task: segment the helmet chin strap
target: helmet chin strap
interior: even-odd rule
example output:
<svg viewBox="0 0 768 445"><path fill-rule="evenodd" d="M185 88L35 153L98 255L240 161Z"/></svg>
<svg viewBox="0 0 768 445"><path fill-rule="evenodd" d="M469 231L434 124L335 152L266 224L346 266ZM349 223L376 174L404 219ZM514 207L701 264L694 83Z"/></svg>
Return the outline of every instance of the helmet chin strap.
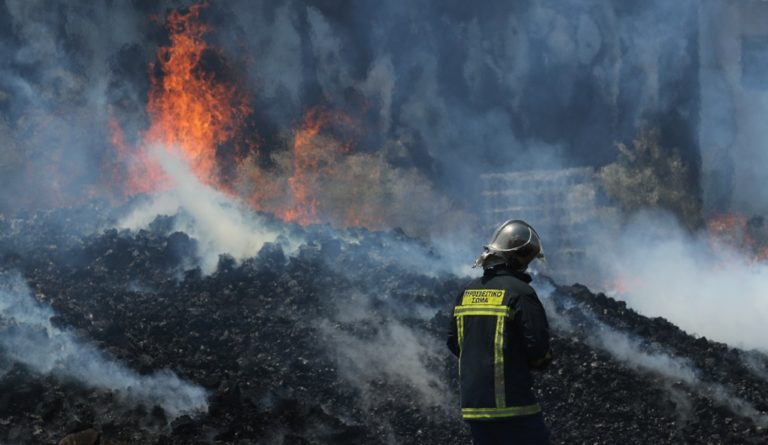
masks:
<svg viewBox="0 0 768 445"><path fill-rule="evenodd" d="M507 259L495 252L490 250L486 247L484 252L477 258L472 267L473 268L481 267L484 269L489 269L501 265L507 265L511 267L516 270L524 270L525 268L516 267L511 261Z"/></svg>
<svg viewBox="0 0 768 445"><path fill-rule="evenodd" d="M486 260L491 253L489 249L485 248L484 252L480 254L480 255L475 261L472 267L472 268L476 268L480 266L486 267L484 265L484 264Z"/></svg>

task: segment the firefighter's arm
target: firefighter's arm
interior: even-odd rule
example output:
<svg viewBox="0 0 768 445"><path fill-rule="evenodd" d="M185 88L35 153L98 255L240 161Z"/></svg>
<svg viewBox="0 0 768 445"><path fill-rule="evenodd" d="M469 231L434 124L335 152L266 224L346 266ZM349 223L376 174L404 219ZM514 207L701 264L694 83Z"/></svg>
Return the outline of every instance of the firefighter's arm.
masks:
<svg viewBox="0 0 768 445"><path fill-rule="evenodd" d="M531 369L541 370L545 368L552 360L550 348L550 342L549 327L544 308L536 294L534 293L528 295L524 295L519 298L516 305L516 317L519 317L520 326L522 330L526 355L528 359L528 363Z"/></svg>
<svg viewBox="0 0 768 445"><path fill-rule="evenodd" d="M458 336L456 319L453 314L455 306L455 304L451 309L449 316L449 322L447 340L447 345L452 354L459 358L460 348L458 342ZM455 300L457 305L460 297L461 297L461 293L460 296Z"/></svg>

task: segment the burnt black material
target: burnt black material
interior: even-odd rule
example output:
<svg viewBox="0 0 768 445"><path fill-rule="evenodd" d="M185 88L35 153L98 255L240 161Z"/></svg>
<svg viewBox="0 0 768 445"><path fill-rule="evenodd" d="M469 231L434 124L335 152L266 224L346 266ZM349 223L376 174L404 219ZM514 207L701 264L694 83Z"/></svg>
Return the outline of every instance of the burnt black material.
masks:
<svg viewBox="0 0 768 445"><path fill-rule="evenodd" d="M444 327L449 323L448 309L465 280L450 275L430 276L378 258L397 233L349 232L359 243L338 242L319 229L304 233L308 243L297 255L288 255L276 244L265 246L258 256L238 264L223 258L220 269L207 277L194 267L195 241L183 234L168 235L150 230L133 233L114 231L76 237L81 227L78 210L57 212L54 225L50 215L41 214L12 219L0 216L0 269L20 271L38 299L54 307L56 325L69 328L134 369L145 373L166 368L212 391L207 415L170 419L159 407L126 405L111 392L32 371L0 357L0 444L55 444L69 434L92 429L100 433L102 443L161 444L405 444L436 445L467 444L471 441L467 426L460 418L457 393L447 406L435 406L417 396L413 388L396 379L368 378L366 394L351 382L333 359L335 351L323 342L318 322L333 316L341 302L354 301L360 293L370 296L373 318L340 320L333 327L365 340L395 321L433 342L437 353L428 366L450 388L458 388L455 359L443 346ZM715 402L709 395L651 372L636 370L590 344L592 322L580 315L585 310L602 323L689 360L708 381L719 383L763 412L768 411L768 383L744 365L744 351L687 334L664 319L642 317L621 302L578 286L558 287L552 296L540 295L557 314L571 317L573 332L553 329L551 345L556 361L535 379L535 387L555 444L677 443L767 443L768 431ZM765 367L766 357L754 352L754 357ZM426 319L416 308L428 309Z"/></svg>

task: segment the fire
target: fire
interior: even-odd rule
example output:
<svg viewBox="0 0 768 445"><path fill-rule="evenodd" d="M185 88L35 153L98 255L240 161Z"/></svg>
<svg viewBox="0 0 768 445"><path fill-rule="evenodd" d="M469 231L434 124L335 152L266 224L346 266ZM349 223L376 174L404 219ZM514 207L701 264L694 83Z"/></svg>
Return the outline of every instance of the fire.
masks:
<svg viewBox="0 0 768 445"><path fill-rule="evenodd" d="M763 228L764 222L763 218L755 217L749 219L745 216L736 214L723 214L711 218L707 223L707 230L710 236L710 242L716 245L720 244L747 254L756 262L762 262L768 260L768 238Z"/></svg>
<svg viewBox="0 0 768 445"><path fill-rule="evenodd" d="M621 295L627 294L631 292L636 292L644 287L641 279L636 277L624 276L617 276L613 281L611 289L615 292Z"/></svg>
<svg viewBox="0 0 768 445"><path fill-rule="evenodd" d="M127 193L132 194L153 191L163 187L164 178L159 168L148 156L147 147L157 144L169 150L178 150L201 181L218 188L227 188L218 180L217 149L226 144L236 143L235 139L252 111L246 96L239 91L235 84L219 80L215 74L206 70L205 62L223 60L221 54L204 40L211 27L200 22L200 12L208 4L199 4L190 7L186 13L173 11L168 15L167 24L170 34L170 46L158 48L156 64L150 65L151 85L147 107L151 122L149 129L143 134L142 142L128 168ZM111 123L112 142L118 150L118 156L127 157L127 150L121 128Z"/></svg>
<svg viewBox="0 0 768 445"><path fill-rule="evenodd" d="M754 242L749 235L747 229L747 217L735 214L724 214L718 215L710 219L707 223L707 230L710 236L710 241L716 244L722 243L732 248L740 250L749 250L753 248Z"/></svg>
<svg viewBox="0 0 768 445"><path fill-rule="evenodd" d="M156 166L152 163L142 150L134 157L134 149L126 142L124 133L115 117L111 116L109 120L109 130L111 142L117 151L117 161L125 165L126 171L122 172L113 167L111 172L113 180L120 178L116 185L124 188L117 191L118 196L123 193L130 194L144 193L153 190L161 181L161 177ZM155 175L150 178L150 175Z"/></svg>
<svg viewBox="0 0 768 445"><path fill-rule="evenodd" d="M289 208L282 212L282 218L287 221L294 221L304 225L318 222L317 211L318 199L313 195L313 191L317 184L319 169L323 153L315 148L320 130L329 122L326 114L319 110L311 110L305 116L303 124L295 133L292 146L293 154L293 171L287 181L291 192L292 202Z"/></svg>
<svg viewBox="0 0 768 445"><path fill-rule="evenodd" d="M158 49L158 65L163 75L161 79L153 77L147 109L152 119L152 124L145 137L148 142L158 142L167 147L179 146L200 179L209 184L216 184L216 149L221 145L233 140L251 112L246 96L240 93L235 85L219 81L214 75L205 71L203 67L203 59L207 54L222 57L204 41L204 36L210 31L210 27L201 23L199 17L201 9L208 5L193 5L186 15L174 10L168 17L171 45Z"/></svg>
<svg viewBox="0 0 768 445"><path fill-rule="evenodd" d="M375 211L370 208L376 204L359 193L366 189L366 181L371 182L378 178L377 170L383 170L377 158L367 157L370 165L360 165L360 159L349 156L353 142L359 135L358 123L345 113L320 107L309 109L293 132L288 151L272 153L274 168L268 171L260 167L254 144L250 142L247 121L253 113L247 96L240 91L235 83L223 80L217 70L211 70L209 65L225 66L223 55L204 40L212 28L201 22L200 12L208 5L204 3L190 7L187 12L171 11L166 20L170 44L157 50L157 61L149 68L151 85L147 106L151 126L140 135L139 147L130 147L116 118L110 121L111 142L116 148L118 161L126 166L121 174L114 174L128 195L158 191L165 188L167 179L149 154L149 147L160 146L179 153L202 182L217 189L234 194L236 189L254 209L273 213L285 220L304 225L329 222L339 227L381 225ZM232 182L223 173L227 166L234 166L239 176ZM236 152L249 154L242 158L220 152L233 146ZM346 171L355 166L354 172Z"/></svg>
<svg viewBox="0 0 768 445"><path fill-rule="evenodd" d="M292 154L291 171L287 181L290 194L288 207L279 213L284 220L306 225L321 222L318 214L320 202L318 191L324 178L334 178L339 174L340 156L350 151L351 142L324 133L331 130L345 127L355 129L350 117L342 113L333 113L321 108L314 108L305 113L302 124L295 132L292 143Z"/></svg>

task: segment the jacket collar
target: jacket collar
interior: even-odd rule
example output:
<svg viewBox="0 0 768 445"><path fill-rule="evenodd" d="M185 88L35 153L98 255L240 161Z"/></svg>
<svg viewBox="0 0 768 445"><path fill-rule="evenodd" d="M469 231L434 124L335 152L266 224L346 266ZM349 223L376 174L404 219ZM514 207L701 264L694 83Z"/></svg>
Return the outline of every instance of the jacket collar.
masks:
<svg viewBox="0 0 768 445"><path fill-rule="evenodd" d="M484 270L484 277L498 276L503 275L510 275L515 277L526 283L530 283L532 281L532 277L527 273L523 271L514 270L504 265L500 265L495 267Z"/></svg>

